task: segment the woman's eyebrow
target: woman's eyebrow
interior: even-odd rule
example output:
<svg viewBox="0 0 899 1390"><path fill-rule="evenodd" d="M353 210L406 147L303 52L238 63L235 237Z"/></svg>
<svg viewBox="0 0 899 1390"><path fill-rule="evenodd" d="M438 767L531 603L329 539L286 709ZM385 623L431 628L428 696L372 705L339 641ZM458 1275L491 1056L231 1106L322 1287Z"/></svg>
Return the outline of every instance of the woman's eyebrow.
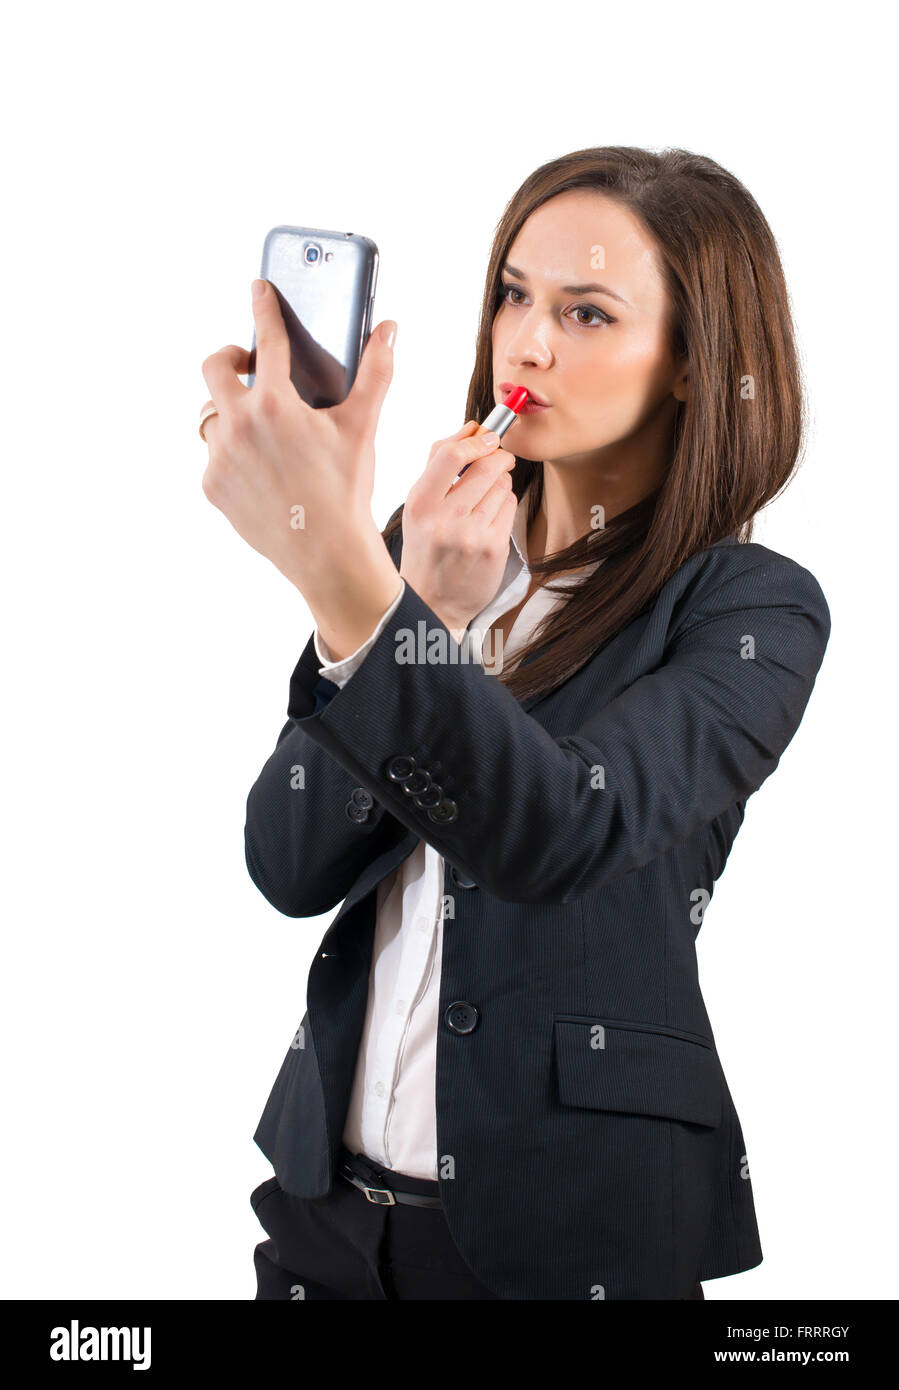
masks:
<svg viewBox="0 0 899 1390"><path fill-rule="evenodd" d="M564 292L576 294L595 292L607 295L628 307L632 307L627 300L609 288L596 282L577 285L567 285L561 287ZM503 272L525 282L527 281L527 276L522 271L517 269L508 263L503 266Z"/></svg>

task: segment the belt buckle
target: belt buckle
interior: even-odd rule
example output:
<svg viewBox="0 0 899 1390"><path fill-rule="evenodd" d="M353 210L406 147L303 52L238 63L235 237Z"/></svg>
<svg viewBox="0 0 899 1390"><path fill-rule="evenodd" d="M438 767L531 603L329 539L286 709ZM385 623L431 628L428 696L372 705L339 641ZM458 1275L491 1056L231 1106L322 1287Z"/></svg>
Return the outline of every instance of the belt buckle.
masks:
<svg viewBox="0 0 899 1390"><path fill-rule="evenodd" d="M369 1185L354 1171L349 1163L345 1161L341 1165L341 1173L359 1190L363 1191L367 1199L374 1204L383 1206L396 1205L396 1198L391 1190L384 1188L380 1189ZM382 1195L386 1200L378 1200Z"/></svg>
<svg viewBox="0 0 899 1390"><path fill-rule="evenodd" d="M396 1200L393 1192L386 1188L382 1189L371 1187L364 1184L362 1188L368 1200L374 1204L387 1206L392 1205L396 1205ZM384 1201L378 1200L381 1194L388 1200Z"/></svg>

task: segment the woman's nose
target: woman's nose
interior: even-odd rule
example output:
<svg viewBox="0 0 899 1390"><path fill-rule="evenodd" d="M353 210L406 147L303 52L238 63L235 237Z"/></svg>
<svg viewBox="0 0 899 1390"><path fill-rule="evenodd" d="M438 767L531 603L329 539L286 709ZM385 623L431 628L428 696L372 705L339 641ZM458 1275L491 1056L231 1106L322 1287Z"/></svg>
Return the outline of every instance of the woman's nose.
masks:
<svg viewBox="0 0 899 1390"><path fill-rule="evenodd" d="M551 352L539 329L534 325L521 324L516 332L506 345L506 358L511 365L518 367L524 364L531 364L542 367L548 366L551 361Z"/></svg>

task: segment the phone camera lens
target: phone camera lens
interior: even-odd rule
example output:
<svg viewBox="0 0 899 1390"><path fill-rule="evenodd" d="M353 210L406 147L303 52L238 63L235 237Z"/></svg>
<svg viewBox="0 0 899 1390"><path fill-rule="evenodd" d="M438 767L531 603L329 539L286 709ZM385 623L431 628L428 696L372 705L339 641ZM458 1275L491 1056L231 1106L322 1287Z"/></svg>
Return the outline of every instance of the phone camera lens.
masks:
<svg viewBox="0 0 899 1390"><path fill-rule="evenodd" d="M305 247L304 254L304 259L307 264L313 264L318 262L321 254L320 249L316 244L309 244Z"/></svg>

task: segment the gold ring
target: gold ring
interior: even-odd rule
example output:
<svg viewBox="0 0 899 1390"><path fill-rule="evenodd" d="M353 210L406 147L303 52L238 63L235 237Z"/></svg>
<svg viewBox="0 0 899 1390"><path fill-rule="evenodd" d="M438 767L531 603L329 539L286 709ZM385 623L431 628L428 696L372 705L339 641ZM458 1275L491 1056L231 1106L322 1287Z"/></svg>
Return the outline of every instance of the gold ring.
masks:
<svg viewBox="0 0 899 1390"><path fill-rule="evenodd" d="M203 411L200 418L199 427L199 432L202 439L207 442L205 439L204 428L206 421L214 415L218 414L217 408L213 404L209 404Z"/></svg>

